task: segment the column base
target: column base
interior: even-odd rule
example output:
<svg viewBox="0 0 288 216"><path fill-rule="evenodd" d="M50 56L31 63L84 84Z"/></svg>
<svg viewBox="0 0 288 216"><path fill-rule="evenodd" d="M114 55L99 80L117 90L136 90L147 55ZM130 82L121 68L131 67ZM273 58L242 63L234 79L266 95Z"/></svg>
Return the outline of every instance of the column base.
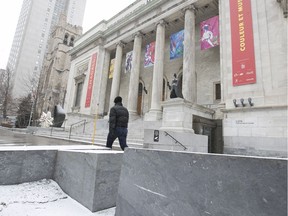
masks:
<svg viewBox="0 0 288 216"><path fill-rule="evenodd" d="M149 112L145 114L144 119L144 121L157 121L162 119L162 111L160 110L150 110Z"/></svg>
<svg viewBox="0 0 288 216"><path fill-rule="evenodd" d="M138 113L134 111L129 111L128 109L129 115L129 122L142 118L138 115Z"/></svg>

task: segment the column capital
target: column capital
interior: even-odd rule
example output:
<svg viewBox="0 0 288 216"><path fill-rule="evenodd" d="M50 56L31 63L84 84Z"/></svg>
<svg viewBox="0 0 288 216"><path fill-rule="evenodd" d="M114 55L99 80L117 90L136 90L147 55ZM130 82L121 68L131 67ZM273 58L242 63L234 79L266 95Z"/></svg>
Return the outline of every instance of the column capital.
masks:
<svg viewBox="0 0 288 216"><path fill-rule="evenodd" d="M192 4L190 5L189 5L186 7L182 9L182 13L185 14L187 10L188 12L188 10L191 11L196 12L198 9Z"/></svg>
<svg viewBox="0 0 288 216"><path fill-rule="evenodd" d="M135 35L134 33L132 37L134 38L139 37L143 38L144 36L144 34L140 31L136 32Z"/></svg>
<svg viewBox="0 0 288 216"><path fill-rule="evenodd" d="M124 42L120 41L117 43L116 44L116 48L118 46L122 48L124 48L126 44Z"/></svg>
<svg viewBox="0 0 288 216"><path fill-rule="evenodd" d="M158 25L164 26L162 27L165 27L169 24L163 19L159 21L155 24L156 28Z"/></svg>

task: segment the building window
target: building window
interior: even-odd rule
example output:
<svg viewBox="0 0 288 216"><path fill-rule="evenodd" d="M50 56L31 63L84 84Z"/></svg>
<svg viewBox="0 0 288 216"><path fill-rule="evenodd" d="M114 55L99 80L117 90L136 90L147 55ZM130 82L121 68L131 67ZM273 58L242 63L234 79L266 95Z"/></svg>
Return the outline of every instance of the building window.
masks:
<svg viewBox="0 0 288 216"><path fill-rule="evenodd" d="M216 82L215 84L214 82L214 100L218 101L221 100L221 86L220 82Z"/></svg>
<svg viewBox="0 0 288 216"><path fill-rule="evenodd" d="M162 101L165 101L166 89L166 81L167 80L163 79L162 90Z"/></svg>
<svg viewBox="0 0 288 216"><path fill-rule="evenodd" d="M67 34L65 34L64 38L63 43L67 45L68 41L68 39L69 35Z"/></svg>
<svg viewBox="0 0 288 216"><path fill-rule="evenodd" d="M72 36L70 40L69 46L73 47L74 45L74 37Z"/></svg>
<svg viewBox="0 0 288 216"><path fill-rule="evenodd" d="M76 107L80 107L81 98L83 87L83 82L79 82L75 85L77 85L75 98L75 102L74 106Z"/></svg>

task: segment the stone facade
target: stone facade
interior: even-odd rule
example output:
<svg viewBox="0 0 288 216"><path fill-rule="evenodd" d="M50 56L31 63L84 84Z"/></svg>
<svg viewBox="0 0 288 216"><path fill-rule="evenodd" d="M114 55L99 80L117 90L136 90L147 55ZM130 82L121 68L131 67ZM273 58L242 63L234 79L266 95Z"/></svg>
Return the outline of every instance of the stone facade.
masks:
<svg viewBox="0 0 288 216"><path fill-rule="evenodd" d="M66 18L63 14L59 23L55 28L53 32L49 42L48 51L45 57L38 88L39 90L38 104L37 105L39 114L50 111L53 116L54 107L57 105L61 105L63 108L66 94L67 82L69 74L70 64L71 64L70 59L69 51L73 48L75 40L82 34L82 27L78 26L74 26L66 22Z"/></svg>
<svg viewBox="0 0 288 216"><path fill-rule="evenodd" d="M129 110L131 117L131 122L141 119L144 123L144 129L158 129L167 125L166 118L170 112L165 112L165 105L170 99L170 91L167 84L171 83L174 73L178 78L183 98L180 103L189 104L180 115L175 115L175 120L179 126L179 119L185 121L185 125L192 125L192 129L195 133L209 136L210 147L211 152L252 155L262 155L287 157L287 24L287 20L283 14L283 7L275 0L269 0L264 2L260 0L251 1L252 20L254 41L256 73L257 79L256 83L243 85L233 85L232 69L231 24L230 1L222 0L172 0L168 1L162 0L138 0L107 21L100 22L76 41L75 46L71 52L72 59L65 103L65 109L68 114L68 122L73 123L75 116L97 116L101 118L106 116L115 96L122 95L123 103ZM204 50L200 49L200 23L219 14L220 45ZM184 50L183 57L175 59L170 59L170 35L184 29ZM155 59L154 66L144 67L145 45L155 41ZM133 51L132 68L130 72L125 72L125 66L126 54ZM114 66L113 79L108 78L111 59L115 59ZM173 130L173 120L169 119L170 130ZM243 98L243 106L239 100ZM133 132L132 126L129 130Z"/></svg>

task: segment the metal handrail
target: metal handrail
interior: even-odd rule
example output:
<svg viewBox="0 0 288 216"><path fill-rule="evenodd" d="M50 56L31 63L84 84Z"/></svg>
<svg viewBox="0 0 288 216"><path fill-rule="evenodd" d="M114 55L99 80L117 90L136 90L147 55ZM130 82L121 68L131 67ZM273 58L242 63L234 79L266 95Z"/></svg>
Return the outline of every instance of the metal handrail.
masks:
<svg viewBox="0 0 288 216"><path fill-rule="evenodd" d="M188 148L185 146L175 138L167 132L165 131L164 130L165 136L170 136L168 137L172 138L175 142L176 145L177 143L181 145L184 149L185 150Z"/></svg>
<svg viewBox="0 0 288 216"><path fill-rule="evenodd" d="M78 122L74 123L70 125L69 136L69 140L71 136L72 128L73 126L81 123L84 122L83 133L84 135L85 131L86 120L87 121L85 118L84 120L82 120Z"/></svg>
<svg viewBox="0 0 288 216"><path fill-rule="evenodd" d="M60 120L59 122L53 123L53 124L51 127L50 136L52 136L52 132L54 127L53 126L55 124L57 124L61 122ZM63 130L65 130L65 126L66 122L68 119L66 119L62 122L64 123ZM61 126L61 128L62 128L62 127Z"/></svg>

